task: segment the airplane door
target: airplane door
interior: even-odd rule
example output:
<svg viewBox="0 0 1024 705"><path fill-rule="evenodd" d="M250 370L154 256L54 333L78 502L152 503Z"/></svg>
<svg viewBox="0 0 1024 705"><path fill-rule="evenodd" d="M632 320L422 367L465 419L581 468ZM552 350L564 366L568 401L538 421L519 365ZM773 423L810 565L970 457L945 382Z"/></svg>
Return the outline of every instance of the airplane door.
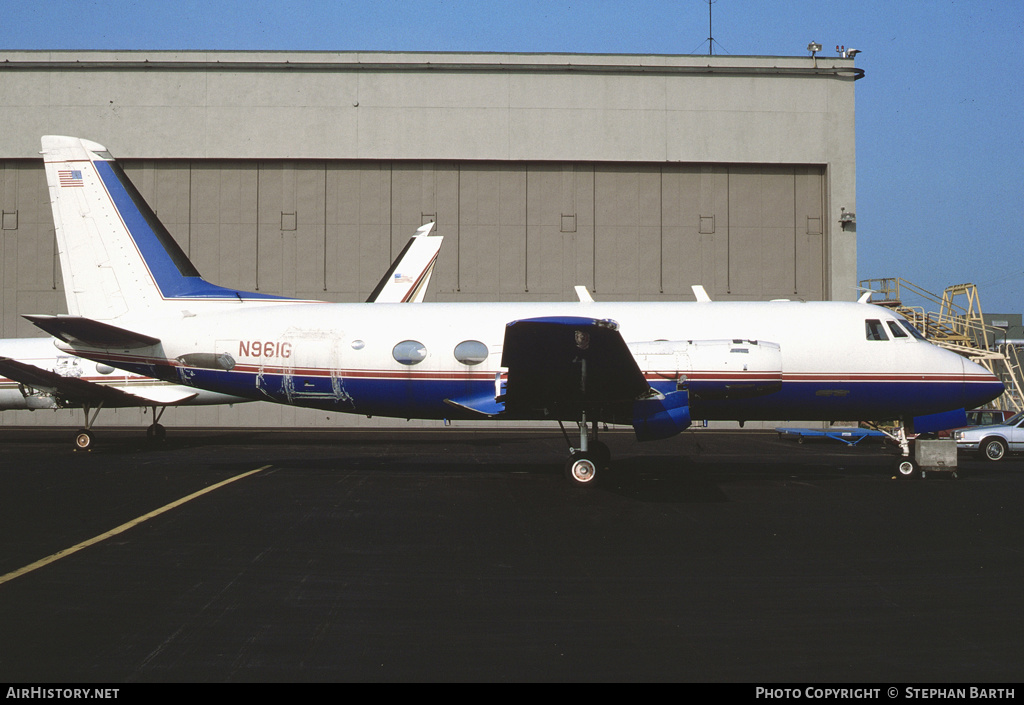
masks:
<svg viewBox="0 0 1024 705"><path fill-rule="evenodd" d="M286 403L316 408L336 410L348 410L354 408L353 398L346 389L343 373L343 336L336 332L312 329L290 329L276 342L277 348L271 351L280 365L280 375L279 394Z"/></svg>

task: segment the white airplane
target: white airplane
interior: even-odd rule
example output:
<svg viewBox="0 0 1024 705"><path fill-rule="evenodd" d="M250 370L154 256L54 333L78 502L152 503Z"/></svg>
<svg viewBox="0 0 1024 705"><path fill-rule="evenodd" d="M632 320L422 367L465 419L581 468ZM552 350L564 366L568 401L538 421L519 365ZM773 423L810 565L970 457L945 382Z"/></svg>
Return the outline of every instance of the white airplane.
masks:
<svg viewBox="0 0 1024 705"><path fill-rule="evenodd" d="M0 410L83 409L85 426L75 433L75 449L88 450L94 442L92 428L101 408L150 407L153 421L147 429L147 436L152 439L163 439L167 432L159 422L168 406L233 404L254 401L250 398L225 394L163 381L117 369L103 363L96 363L56 349L52 338L0 339ZM370 303L422 303L444 237L430 234L435 223L431 222L419 227L366 301ZM168 241L174 249L179 249L172 239ZM180 259L186 257L181 253L176 255Z"/></svg>
<svg viewBox="0 0 1024 705"><path fill-rule="evenodd" d="M571 303L425 303L418 306L310 303L220 288L201 279L185 258L168 247L165 231L104 147L78 138L44 136L42 143L70 315L26 315L33 323L61 340L57 347L88 359L169 382L234 396L358 414L427 419L541 419L578 423L579 441L566 462L566 476L580 486L594 483L610 461L607 447L597 439L597 422L632 425L640 441L671 437L690 426L692 420L903 420L897 436L905 456L900 467L912 469L906 425L922 433L934 426L958 423L965 411L999 396L1003 384L984 368L927 342L905 319L865 302L716 302L701 294L693 303L646 302L604 303L583 296Z"/></svg>

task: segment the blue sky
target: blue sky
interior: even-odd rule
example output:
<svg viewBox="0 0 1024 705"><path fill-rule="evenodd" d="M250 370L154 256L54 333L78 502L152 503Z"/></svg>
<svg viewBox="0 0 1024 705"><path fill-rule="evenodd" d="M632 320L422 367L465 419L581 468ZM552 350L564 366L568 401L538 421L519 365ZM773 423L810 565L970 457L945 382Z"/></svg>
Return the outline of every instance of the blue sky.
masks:
<svg viewBox="0 0 1024 705"><path fill-rule="evenodd" d="M837 43L862 50L855 63L867 73L856 85L858 278L901 276L937 294L949 284L974 282L985 312L1024 313L1024 86L1024 3L1020 0L865 0L843 3L814 0L716 0L712 6L716 55L805 55L808 42L817 40L831 56ZM112 0L42 0L32 3L7 1L1 16L3 49L264 50L314 50L467 51L700 54L708 51L708 0L312 0L303 1L179 0L171 2Z"/></svg>

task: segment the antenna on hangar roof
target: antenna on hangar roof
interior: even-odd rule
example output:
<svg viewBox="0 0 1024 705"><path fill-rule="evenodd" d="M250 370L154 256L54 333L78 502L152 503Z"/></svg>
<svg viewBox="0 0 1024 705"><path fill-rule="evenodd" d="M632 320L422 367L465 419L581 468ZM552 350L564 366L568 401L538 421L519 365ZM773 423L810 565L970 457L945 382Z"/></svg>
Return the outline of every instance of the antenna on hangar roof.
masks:
<svg viewBox="0 0 1024 705"><path fill-rule="evenodd" d="M709 55L713 55L713 48L714 42L712 26L712 6L718 0L706 0L708 5L709 15L709 36L708 40L709 50Z"/></svg>
<svg viewBox="0 0 1024 705"><path fill-rule="evenodd" d="M706 41L708 45L708 55L713 55L714 44L718 44L721 49L721 44L716 42L713 36L713 25L712 6L719 0L704 0L708 6L709 28L709 36ZM703 46L703 42L697 47Z"/></svg>

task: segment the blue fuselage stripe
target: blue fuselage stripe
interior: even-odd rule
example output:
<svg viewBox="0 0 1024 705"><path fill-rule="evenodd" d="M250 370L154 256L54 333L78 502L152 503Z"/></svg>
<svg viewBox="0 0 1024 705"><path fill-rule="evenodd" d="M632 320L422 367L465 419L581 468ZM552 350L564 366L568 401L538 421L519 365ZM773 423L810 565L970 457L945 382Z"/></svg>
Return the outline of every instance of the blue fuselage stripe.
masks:
<svg viewBox="0 0 1024 705"><path fill-rule="evenodd" d="M692 382L689 387L692 418L715 420L880 420L879 413L893 419L947 411L953 402L959 407L971 408L990 399L1000 388L997 381L844 381L841 391L833 381L785 381L777 391L758 396L736 399L722 398L728 391L722 382ZM133 371L226 394L341 412L408 418L475 418L472 412L462 411L445 403L444 399L469 399L493 394L494 381L460 377L412 378L338 377L293 375L138 365ZM652 383L662 393L675 392L675 382Z"/></svg>

